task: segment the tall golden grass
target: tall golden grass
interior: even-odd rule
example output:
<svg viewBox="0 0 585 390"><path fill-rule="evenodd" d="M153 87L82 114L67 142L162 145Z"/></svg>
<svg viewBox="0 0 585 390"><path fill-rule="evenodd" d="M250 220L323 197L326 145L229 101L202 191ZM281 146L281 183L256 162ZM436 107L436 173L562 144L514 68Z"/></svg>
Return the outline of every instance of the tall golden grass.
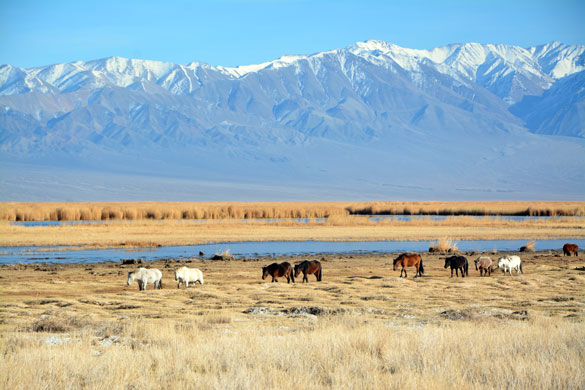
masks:
<svg viewBox="0 0 585 390"><path fill-rule="evenodd" d="M156 220L201 219L205 220L216 219L245 219L322 218L341 217L352 215L470 215L478 216L489 215L542 216L585 216L585 202L580 201L550 202L541 201L521 202L489 202L484 202L230 202L87 202L83 203L71 202L34 203L6 202L0 203L0 220L11 221L84 221L107 220L134 220L151 219Z"/></svg>
<svg viewBox="0 0 585 390"><path fill-rule="evenodd" d="M529 324L522 323L464 322L416 327L392 327L380 321L364 321L352 316L319 321L315 326L293 329L252 329L227 327L213 321L177 322L170 320L125 322L117 331L115 337L93 337L90 333L78 332L67 337L48 335L40 338L8 337L1 341L1 387L7 389L145 389L203 388L208 389L383 389L555 389L580 390L585 382L583 355L585 348L585 329L582 324L558 321L533 321ZM68 340L58 345L47 344L45 340ZM115 340L113 345L106 347L99 345L105 340Z"/></svg>

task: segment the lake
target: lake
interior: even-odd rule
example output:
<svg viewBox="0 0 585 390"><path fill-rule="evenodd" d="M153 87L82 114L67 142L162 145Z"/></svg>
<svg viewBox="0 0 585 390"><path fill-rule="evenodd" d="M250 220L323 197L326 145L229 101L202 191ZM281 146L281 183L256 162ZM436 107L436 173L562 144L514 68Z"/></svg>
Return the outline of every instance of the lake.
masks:
<svg viewBox="0 0 585 390"><path fill-rule="evenodd" d="M409 251L423 252L428 251L430 241L363 241L351 242L343 241L339 242L321 241L268 241L264 242L238 242L177 246L169 246L131 250L127 249L106 249L58 250L65 248L53 247L0 247L0 264L35 263L95 263L125 259L139 258L148 261L167 258L184 259L197 256L201 250L209 257L215 253L219 253L229 249L231 254L238 258L244 258L274 256L301 256L314 257L335 254L385 253ZM504 251L517 250L522 246L526 244L528 240L461 240L456 242L457 247L463 251L472 251L495 250ZM537 240L535 244L535 250L560 250L566 242L576 243L581 248L585 247L585 239L556 239L554 240Z"/></svg>

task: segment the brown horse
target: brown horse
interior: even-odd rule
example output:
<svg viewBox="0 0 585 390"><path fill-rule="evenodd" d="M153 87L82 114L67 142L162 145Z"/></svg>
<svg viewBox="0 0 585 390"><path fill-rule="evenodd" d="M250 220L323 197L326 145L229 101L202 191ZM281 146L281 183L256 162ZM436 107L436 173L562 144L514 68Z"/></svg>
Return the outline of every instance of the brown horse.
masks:
<svg viewBox="0 0 585 390"><path fill-rule="evenodd" d="M279 263L273 263L268 266L262 268L262 279L264 280L268 275L272 275L272 282L278 282L277 278L282 276L286 278L288 284L292 280L293 284L295 282L294 278L293 271L291 264L287 262Z"/></svg>
<svg viewBox="0 0 585 390"><path fill-rule="evenodd" d="M322 278L322 270L321 263L316 260L310 261L306 260L294 266L294 277L298 277L301 271L303 274L303 282L309 282L307 274L315 274L317 281L321 282Z"/></svg>
<svg viewBox="0 0 585 390"><path fill-rule="evenodd" d="M567 243L563 246L563 251L564 255L569 256L573 253L576 255L574 256L578 256L578 250L579 248L577 244L573 244Z"/></svg>
<svg viewBox="0 0 585 390"><path fill-rule="evenodd" d="M493 271L493 263L491 258L486 256L480 256L474 261L476 270L479 270L480 274L480 276L491 276L491 272Z"/></svg>
<svg viewBox="0 0 585 390"><path fill-rule="evenodd" d="M402 273L404 272L404 277L407 277L406 269L404 268L411 266L415 266L416 269L415 278L418 276L423 276L424 270L422 258L419 254L411 253L404 253L394 260L393 265L393 270L396 271L399 265L402 266L400 277L402 277Z"/></svg>

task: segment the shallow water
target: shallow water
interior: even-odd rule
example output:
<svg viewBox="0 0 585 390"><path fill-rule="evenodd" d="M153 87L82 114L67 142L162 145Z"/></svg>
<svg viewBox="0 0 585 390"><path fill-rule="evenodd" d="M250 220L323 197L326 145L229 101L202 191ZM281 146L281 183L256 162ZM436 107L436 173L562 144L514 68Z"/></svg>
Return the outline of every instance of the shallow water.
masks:
<svg viewBox="0 0 585 390"><path fill-rule="evenodd" d="M169 246L154 248L146 248L133 250L123 249L105 249L59 250L61 247L0 247L0 264L33 263L97 263L109 261L114 261L118 262L122 259L141 259L149 261L167 258L182 259L198 256L199 252L203 250L206 258L229 249L231 254L237 258L248 257L281 256L303 256L311 257L333 254L383 253L409 251L426 252L429 247L429 241L360 241L356 242L288 241L268 241L266 242L239 242L178 246ZM522 246L526 244L527 240L461 240L456 242L457 247L463 251L472 251L495 250L504 251L517 250ZM535 244L535 250L560 250L566 242L575 243L581 248L585 247L585 239L558 239L554 240L537 240Z"/></svg>

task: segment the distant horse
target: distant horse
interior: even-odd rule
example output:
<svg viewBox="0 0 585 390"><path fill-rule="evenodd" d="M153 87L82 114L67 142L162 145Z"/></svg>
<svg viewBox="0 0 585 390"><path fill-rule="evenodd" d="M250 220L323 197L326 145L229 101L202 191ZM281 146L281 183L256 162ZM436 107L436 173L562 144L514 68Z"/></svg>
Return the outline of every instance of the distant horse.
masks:
<svg viewBox="0 0 585 390"><path fill-rule="evenodd" d="M416 269L415 278L418 276L423 276L424 270L422 258L419 254L411 253L404 253L399 256L393 261L393 270L396 271L399 266L402 266L400 277L402 277L403 271L405 279L407 276L406 267L414 266Z"/></svg>
<svg viewBox="0 0 585 390"><path fill-rule="evenodd" d="M290 283L290 281L295 282L293 273L293 269L290 263L284 262L279 264L277 263L273 263L268 266L262 268L262 279L264 280L268 275L272 275L272 282L278 282L277 278L283 276L287 279L287 283Z"/></svg>
<svg viewBox="0 0 585 390"><path fill-rule="evenodd" d="M128 275L127 285L130 286L135 279L137 280L140 291L145 290L148 283L153 283L155 289L163 289L162 280L162 274L160 270L156 269L147 269L141 267L134 271L129 272Z"/></svg>
<svg viewBox="0 0 585 390"><path fill-rule="evenodd" d="M316 260L310 261L306 260L294 266L294 277L298 277L301 272L303 273L303 282L308 282L308 274L315 274L317 281L321 282L322 278L322 267L320 262Z"/></svg>
<svg viewBox="0 0 585 390"><path fill-rule="evenodd" d="M458 255L447 257L445 261L444 268L451 267L451 278L453 275L453 270L455 270L456 276L458 278L458 271L461 270L462 277L468 276L468 261L466 257Z"/></svg>
<svg viewBox="0 0 585 390"><path fill-rule="evenodd" d="M185 283L185 288L188 288L191 281L194 285L198 280L202 284L204 284L203 276L200 270L195 268L191 269L185 266L175 270L175 280L179 282L177 288L180 288L181 283Z"/></svg>
<svg viewBox="0 0 585 390"><path fill-rule="evenodd" d="M493 263L491 258L486 256L480 256L474 261L476 270L479 270L480 274L480 276L491 276L491 272L493 271Z"/></svg>
<svg viewBox="0 0 585 390"><path fill-rule="evenodd" d="M567 243L563 246L563 252L565 256L571 256L571 255L573 252L575 256L578 256L578 250L579 248L577 244L573 244Z"/></svg>
<svg viewBox="0 0 585 390"><path fill-rule="evenodd" d="M507 271L512 277L512 270L515 270L517 275L521 272L523 273L522 265L521 260L518 256L505 256L498 259L498 268L502 268L504 275Z"/></svg>

